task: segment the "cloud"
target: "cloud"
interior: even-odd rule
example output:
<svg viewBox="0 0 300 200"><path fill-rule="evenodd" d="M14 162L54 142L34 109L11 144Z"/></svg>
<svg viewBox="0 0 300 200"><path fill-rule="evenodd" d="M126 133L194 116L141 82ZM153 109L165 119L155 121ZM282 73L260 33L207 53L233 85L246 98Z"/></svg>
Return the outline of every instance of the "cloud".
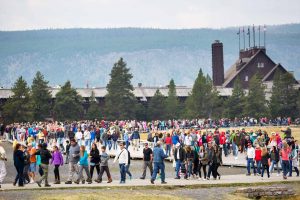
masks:
<svg viewBox="0 0 300 200"><path fill-rule="evenodd" d="M93 28L114 27L147 27L149 26L161 28L187 28L210 27L216 28L249 24L276 24L298 22L300 21L300 14L299 10L300 4L300 0L263 0L265 1L257 0L188 0L183 1L181 0L112 0L53 0L0 0L0 30L18 30L29 29L52 28L87 27Z"/></svg>

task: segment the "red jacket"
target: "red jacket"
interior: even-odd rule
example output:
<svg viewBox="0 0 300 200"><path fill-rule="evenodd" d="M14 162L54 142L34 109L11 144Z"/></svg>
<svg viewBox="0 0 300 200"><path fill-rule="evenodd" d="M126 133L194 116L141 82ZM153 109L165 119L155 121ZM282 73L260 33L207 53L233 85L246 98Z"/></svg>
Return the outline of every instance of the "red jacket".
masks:
<svg viewBox="0 0 300 200"><path fill-rule="evenodd" d="M225 144L226 140L225 134L222 132L220 136L220 145L221 145Z"/></svg>
<svg viewBox="0 0 300 200"><path fill-rule="evenodd" d="M165 139L165 143L168 144L172 144L172 140L171 137L166 137Z"/></svg>
<svg viewBox="0 0 300 200"><path fill-rule="evenodd" d="M261 151L262 153L261 149L257 149L256 147L255 152L255 161L260 161L261 159Z"/></svg>

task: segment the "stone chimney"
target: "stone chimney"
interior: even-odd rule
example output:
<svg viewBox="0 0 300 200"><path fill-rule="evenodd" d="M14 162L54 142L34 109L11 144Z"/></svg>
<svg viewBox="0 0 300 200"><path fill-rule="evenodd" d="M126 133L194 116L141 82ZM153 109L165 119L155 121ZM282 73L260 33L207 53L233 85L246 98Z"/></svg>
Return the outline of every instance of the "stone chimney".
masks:
<svg viewBox="0 0 300 200"><path fill-rule="evenodd" d="M216 86L222 86L222 85L224 82L224 69L223 50L223 44L218 40L216 40L212 45L212 71L213 85Z"/></svg>

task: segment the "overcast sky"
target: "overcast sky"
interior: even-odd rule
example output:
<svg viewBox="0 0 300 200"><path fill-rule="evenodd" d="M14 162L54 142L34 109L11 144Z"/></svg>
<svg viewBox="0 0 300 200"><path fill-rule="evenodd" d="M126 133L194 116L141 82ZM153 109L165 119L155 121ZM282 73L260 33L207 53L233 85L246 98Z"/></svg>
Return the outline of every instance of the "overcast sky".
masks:
<svg viewBox="0 0 300 200"><path fill-rule="evenodd" d="M0 0L0 30L16 30L33 29L56 28L96 28L119 27L141 27L164 28L204 28L202 27L217 28L256 24L266 24L271 25L275 24L296 23L300 23L300 0Z"/></svg>

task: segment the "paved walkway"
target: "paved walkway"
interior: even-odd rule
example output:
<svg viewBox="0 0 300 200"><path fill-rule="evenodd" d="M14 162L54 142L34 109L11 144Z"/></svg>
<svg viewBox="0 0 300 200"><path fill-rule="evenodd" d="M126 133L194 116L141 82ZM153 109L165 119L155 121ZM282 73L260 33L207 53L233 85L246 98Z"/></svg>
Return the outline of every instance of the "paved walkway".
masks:
<svg viewBox="0 0 300 200"><path fill-rule="evenodd" d="M156 180L154 186L189 186L193 185L201 187L201 185L205 186L209 185L218 186L222 186L222 184L249 184L274 182L280 183L284 182L288 182L292 183L298 181L296 182L300 182L300 177L290 177L289 176L287 180L283 180L283 176L276 176L275 174L269 178L264 177L263 181L260 176L233 175L222 176L220 180L194 180L196 179L188 180L180 179L180 180L169 178L166 179L167 183L166 185L161 185L160 180ZM109 184L104 179L103 183L97 183L93 182L92 184L74 184L67 185L63 183L59 185L55 185L50 183L52 189L56 189L79 188L86 188L101 187L105 188L114 187L139 187L152 186L149 179L142 180L140 179L133 179L131 180L127 180L126 184L119 184L119 180L115 180ZM3 184L0 190L4 191L15 190L24 190L39 189L38 184L29 184L24 187L18 187L11 184ZM49 189L43 187L43 184L41 189Z"/></svg>

